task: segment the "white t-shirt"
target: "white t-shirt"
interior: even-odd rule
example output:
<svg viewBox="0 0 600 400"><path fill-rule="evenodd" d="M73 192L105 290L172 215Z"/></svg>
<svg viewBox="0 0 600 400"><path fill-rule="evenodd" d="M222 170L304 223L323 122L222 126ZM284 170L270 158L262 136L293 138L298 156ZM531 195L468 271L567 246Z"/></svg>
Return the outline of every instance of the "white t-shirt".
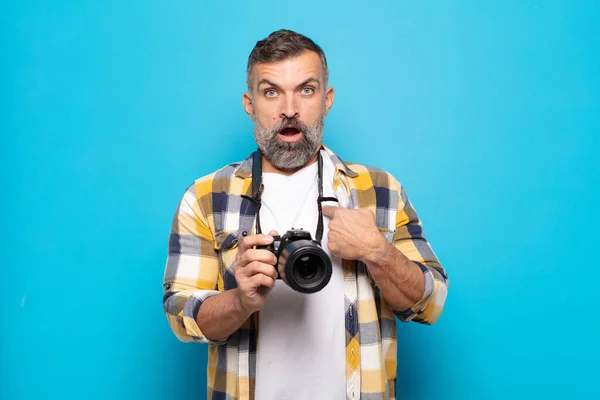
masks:
<svg viewBox="0 0 600 400"><path fill-rule="evenodd" d="M345 330L344 309L343 274L340 258L331 256L327 247L327 238L329 218L324 217L324 230L322 246L332 260L333 274L327 286L319 292L311 294L302 294L291 289L281 280L277 280L274 288L268 296L265 306L259 313L259 325L257 347L256 398L260 400L324 399L333 400L346 398ZM308 231L315 240L318 218L317 199L318 195L317 162L289 176L272 173L263 173L264 188L260 213L263 234L275 229L280 235L293 228ZM325 197L334 197L332 185L335 167L327 155L323 154L324 171L323 188Z"/></svg>

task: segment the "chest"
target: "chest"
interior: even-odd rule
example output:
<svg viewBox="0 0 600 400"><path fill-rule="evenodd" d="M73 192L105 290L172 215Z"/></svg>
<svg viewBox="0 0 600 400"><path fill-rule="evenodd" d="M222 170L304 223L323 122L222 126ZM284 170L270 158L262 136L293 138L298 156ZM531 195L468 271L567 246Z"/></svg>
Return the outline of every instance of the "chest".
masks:
<svg viewBox="0 0 600 400"><path fill-rule="evenodd" d="M213 199L213 210L212 225L214 230L215 244L220 263L219 289L226 290L236 287L235 279L232 268L237 252L238 243L244 236L255 234L257 206L245 196L227 194L221 189ZM385 186L374 184L365 179L352 179L342 175L335 175L329 185L324 185L324 195L337 198L339 206L350 209L369 208L375 216L377 226L384 237L391 243L395 232L396 216L399 194ZM309 185L301 190L291 190L271 184L272 195L268 193L266 197L267 210L261 210L261 218L270 213L275 217L273 228L279 232L292 228L294 223L299 222L299 213L305 212L306 219L315 219L313 226L307 221L303 221L313 236L317 220L316 196L317 188ZM287 208L285 202L292 197L294 207ZM264 226L262 230L268 232L271 227Z"/></svg>

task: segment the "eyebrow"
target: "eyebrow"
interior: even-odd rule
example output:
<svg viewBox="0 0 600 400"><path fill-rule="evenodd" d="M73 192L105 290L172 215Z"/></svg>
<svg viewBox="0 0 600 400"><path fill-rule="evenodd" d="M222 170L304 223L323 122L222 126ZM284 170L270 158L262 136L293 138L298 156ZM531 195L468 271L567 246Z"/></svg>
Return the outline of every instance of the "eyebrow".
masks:
<svg viewBox="0 0 600 400"><path fill-rule="evenodd" d="M309 78L297 86L297 88L299 88L305 86L310 83L316 83L316 86L320 88L320 82L317 78L313 77L312 77L310 78Z"/></svg>
<svg viewBox="0 0 600 400"><path fill-rule="evenodd" d="M258 81L257 88L258 88L263 84L267 84L274 87L274 88L278 90L282 90L280 86L274 82L270 81L269 79L263 78ZM297 89L306 85L310 83L314 83L318 84L316 86L320 87L320 82L317 78L313 77L307 79L295 87Z"/></svg>
<svg viewBox="0 0 600 400"><path fill-rule="evenodd" d="M263 78L258 82L257 87L258 89L262 84L266 84L272 86L277 89L280 90L281 88L275 83L265 78Z"/></svg>

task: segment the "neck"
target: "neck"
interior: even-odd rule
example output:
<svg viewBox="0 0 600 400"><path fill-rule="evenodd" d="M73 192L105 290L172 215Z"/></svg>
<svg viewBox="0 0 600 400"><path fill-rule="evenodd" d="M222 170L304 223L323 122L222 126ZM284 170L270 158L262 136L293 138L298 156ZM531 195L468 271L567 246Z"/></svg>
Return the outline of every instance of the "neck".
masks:
<svg viewBox="0 0 600 400"><path fill-rule="evenodd" d="M280 169L276 167L267 159L266 159L264 155L262 157L262 168L263 172L268 173L275 173L284 175L288 176L293 174L298 171L316 162L318 157L319 149L308 162L301 166L297 168L291 169Z"/></svg>

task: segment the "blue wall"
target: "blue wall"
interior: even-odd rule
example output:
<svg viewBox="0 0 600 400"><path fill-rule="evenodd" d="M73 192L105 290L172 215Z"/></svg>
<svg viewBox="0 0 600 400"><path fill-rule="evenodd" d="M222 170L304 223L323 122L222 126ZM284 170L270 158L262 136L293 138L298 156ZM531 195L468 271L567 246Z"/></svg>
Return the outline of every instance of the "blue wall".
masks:
<svg viewBox="0 0 600 400"><path fill-rule="evenodd" d="M412 399L598 398L600 299L597 280L600 106L600 9L599 1L501 1L425 2L389 1L322 4L316 0L299 2L261 2L141 1L135 3L112 0L101 2L20 1L2 5L0 34L2 272L0 354L0 399L133 399L204 398L206 347L179 343L171 333L162 312L161 285L170 221L182 191L195 179L254 150L251 126L241 107L246 57L257 40L283 26L313 37L327 52L337 100L326 126L326 143L348 160L377 165L392 172L403 183L424 222L427 235L452 278L446 309L437 326L425 327L414 324L400 325L399 398Z"/></svg>

